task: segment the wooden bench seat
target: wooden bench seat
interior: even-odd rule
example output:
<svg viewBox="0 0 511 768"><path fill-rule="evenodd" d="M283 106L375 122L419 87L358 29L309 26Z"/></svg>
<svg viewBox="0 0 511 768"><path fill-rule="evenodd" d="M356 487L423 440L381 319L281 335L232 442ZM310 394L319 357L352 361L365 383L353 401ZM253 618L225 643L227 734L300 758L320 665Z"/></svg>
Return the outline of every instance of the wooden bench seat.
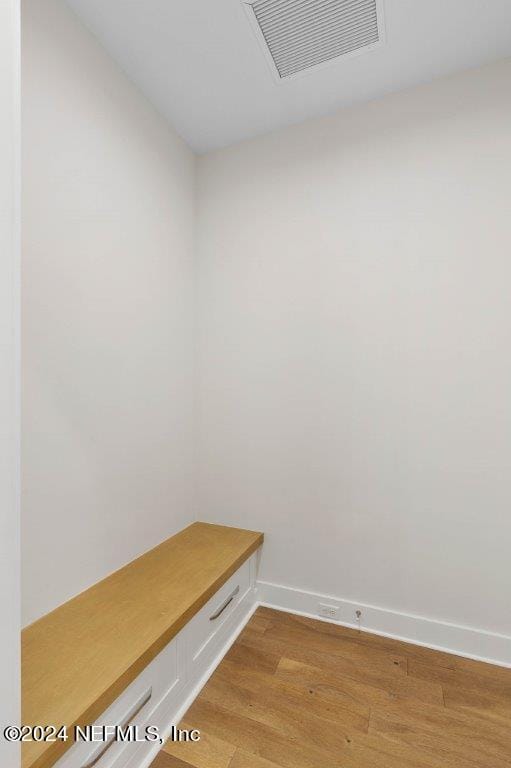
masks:
<svg viewBox="0 0 511 768"><path fill-rule="evenodd" d="M98 717L177 634L231 576L263 543L263 535L255 532L203 523L195 523L23 630L22 635L22 723L29 725L66 725L70 731L76 725L92 724ZM71 744L58 741L53 743L26 742L22 750L22 768L50 768Z"/></svg>

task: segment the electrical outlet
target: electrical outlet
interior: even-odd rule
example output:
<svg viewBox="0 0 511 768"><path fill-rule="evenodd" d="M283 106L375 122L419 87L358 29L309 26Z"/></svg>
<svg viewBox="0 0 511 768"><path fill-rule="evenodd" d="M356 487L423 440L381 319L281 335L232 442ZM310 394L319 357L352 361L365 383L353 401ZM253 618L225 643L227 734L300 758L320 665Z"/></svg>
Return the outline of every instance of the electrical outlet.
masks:
<svg viewBox="0 0 511 768"><path fill-rule="evenodd" d="M319 615L325 618L332 619L338 619L339 612L339 608L336 606L325 604L319 603Z"/></svg>

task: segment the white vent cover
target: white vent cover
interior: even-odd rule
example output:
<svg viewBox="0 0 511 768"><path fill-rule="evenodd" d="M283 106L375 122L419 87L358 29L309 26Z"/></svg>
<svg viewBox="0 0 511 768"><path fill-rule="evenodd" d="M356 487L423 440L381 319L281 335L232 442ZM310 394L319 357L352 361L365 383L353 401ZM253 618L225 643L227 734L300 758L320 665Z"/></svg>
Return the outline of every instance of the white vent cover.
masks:
<svg viewBox="0 0 511 768"><path fill-rule="evenodd" d="M249 1L245 4L268 55L279 79L288 78L339 58L373 48L382 42L383 18L380 0L253 0Z"/></svg>

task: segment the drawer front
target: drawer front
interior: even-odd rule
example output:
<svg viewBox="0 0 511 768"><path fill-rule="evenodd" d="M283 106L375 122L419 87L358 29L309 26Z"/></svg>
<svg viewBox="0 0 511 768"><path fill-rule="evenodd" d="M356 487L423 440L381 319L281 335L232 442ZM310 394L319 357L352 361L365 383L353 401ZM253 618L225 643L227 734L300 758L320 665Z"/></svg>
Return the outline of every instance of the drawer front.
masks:
<svg viewBox="0 0 511 768"><path fill-rule="evenodd" d="M158 655L126 689L120 696L95 722L94 726L120 726L124 728L128 725L143 727L150 724L151 713L155 710L163 699L179 691L182 686L180 670L184 667L179 658L179 644L176 638ZM133 742L77 742L56 764L55 768L108 768L122 766L136 746Z"/></svg>
<svg viewBox="0 0 511 768"><path fill-rule="evenodd" d="M196 615L188 624L182 633L186 645L187 665L190 671L203 664L202 659L210 655L210 649L215 645L215 639L238 606L242 601L251 587L251 561L247 560L241 567L220 589Z"/></svg>

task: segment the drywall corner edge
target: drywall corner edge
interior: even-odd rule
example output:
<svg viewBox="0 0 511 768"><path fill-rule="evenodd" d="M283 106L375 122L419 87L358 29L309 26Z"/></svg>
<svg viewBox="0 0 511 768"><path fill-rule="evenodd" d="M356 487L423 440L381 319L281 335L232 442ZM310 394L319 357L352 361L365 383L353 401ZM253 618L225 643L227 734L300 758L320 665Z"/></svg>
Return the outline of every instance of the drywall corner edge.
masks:
<svg viewBox="0 0 511 768"><path fill-rule="evenodd" d="M0 686L2 691L0 713L3 726L19 724L20 710L20 555L19 548L20 488L19 443L20 377L19 373L20 345L19 293L20 289L20 11L19 0L5 0L0 6L0 165L2 172L0 179L0 422L2 426L0 433L0 573L2 616ZM0 739L0 765L16 765L19 760L19 744Z"/></svg>

